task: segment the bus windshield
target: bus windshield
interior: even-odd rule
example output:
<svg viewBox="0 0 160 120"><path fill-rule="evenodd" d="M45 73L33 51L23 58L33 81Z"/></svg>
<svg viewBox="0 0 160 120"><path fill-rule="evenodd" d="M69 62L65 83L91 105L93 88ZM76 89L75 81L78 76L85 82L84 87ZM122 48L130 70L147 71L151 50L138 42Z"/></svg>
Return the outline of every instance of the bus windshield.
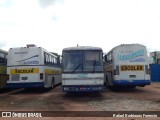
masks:
<svg viewBox="0 0 160 120"><path fill-rule="evenodd" d="M103 71L102 53L102 51L97 51L85 50L87 51L83 50L85 51L67 51L63 52L63 71L66 72L88 72Z"/></svg>

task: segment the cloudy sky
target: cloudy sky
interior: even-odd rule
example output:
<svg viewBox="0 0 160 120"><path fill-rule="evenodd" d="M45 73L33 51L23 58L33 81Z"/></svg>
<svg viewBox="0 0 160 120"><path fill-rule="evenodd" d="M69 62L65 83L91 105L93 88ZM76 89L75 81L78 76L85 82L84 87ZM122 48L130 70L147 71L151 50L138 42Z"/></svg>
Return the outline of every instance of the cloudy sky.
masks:
<svg viewBox="0 0 160 120"><path fill-rule="evenodd" d="M35 44L46 49L50 51L57 52L61 54L62 49L66 47L76 46L77 44L81 45L102 47L105 53L114 47L120 44L137 43L141 44L146 45L149 51L160 50L160 0L0 0L0 48L6 50L10 48L26 46L26 44Z"/></svg>

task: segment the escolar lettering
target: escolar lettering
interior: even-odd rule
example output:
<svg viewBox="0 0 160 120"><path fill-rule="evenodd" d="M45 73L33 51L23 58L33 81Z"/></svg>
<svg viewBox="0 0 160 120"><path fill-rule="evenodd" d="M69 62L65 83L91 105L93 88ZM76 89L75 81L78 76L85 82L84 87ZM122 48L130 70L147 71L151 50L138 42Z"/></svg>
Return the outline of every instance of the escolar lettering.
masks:
<svg viewBox="0 0 160 120"><path fill-rule="evenodd" d="M34 68L30 69L15 69L15 73L33 73L34 69Z"/></svg>
<svg viewBox="0 0 160 120"><path fill-rule="evenodd" d="M121 71L143 71L144 69L145 68L141 65L124 65L122 66L121 67Z"/></svg>

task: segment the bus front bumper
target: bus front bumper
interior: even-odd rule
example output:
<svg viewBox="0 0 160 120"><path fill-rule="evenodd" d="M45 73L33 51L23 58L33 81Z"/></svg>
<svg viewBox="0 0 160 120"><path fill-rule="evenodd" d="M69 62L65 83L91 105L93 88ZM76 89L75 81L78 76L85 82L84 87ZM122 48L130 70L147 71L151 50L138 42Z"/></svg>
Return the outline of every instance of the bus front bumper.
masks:
<svg viewBox="0 0 160 120"><path fill-rule="evenodd" d="M68 86L62 86L63 93L64 92L98 92L103 91L103 85L93 85L95 86L90 85L86 85L76 86L78 85L74 86L76 85L70 85L72 86L66 85Z"/></svg>

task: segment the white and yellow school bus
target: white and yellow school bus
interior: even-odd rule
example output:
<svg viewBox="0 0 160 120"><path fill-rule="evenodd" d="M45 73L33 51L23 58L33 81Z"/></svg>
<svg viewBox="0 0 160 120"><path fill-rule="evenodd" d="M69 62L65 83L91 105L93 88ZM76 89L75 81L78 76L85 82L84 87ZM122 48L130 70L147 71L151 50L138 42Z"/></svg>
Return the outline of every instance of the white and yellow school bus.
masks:
<svg viewBox="0 0 160 120"><path fill-rule="evenodd" d="M21 88L36 87L53 88L54 86L55 85L61 83L61 68L60 66L61 64L59 55L54 54L40 47L36 47L35 45L27 45L27 47L15 48L10 48L9 53L8 51L7 68L7 73L9 76L7 83L7 87L12 88Z"/></svg>
<svg viewBox="0 0 160 120"><path fill-rule="evenodd" d="M106 54L104 56L104 70L106 75L105 76L105 83L109 86L131 86L129 87L142 86L148 85L152 82L150 82L149 65L149 61L148 59L146 47L142 45L138 44L123 44L115 47Z"/></svg>

